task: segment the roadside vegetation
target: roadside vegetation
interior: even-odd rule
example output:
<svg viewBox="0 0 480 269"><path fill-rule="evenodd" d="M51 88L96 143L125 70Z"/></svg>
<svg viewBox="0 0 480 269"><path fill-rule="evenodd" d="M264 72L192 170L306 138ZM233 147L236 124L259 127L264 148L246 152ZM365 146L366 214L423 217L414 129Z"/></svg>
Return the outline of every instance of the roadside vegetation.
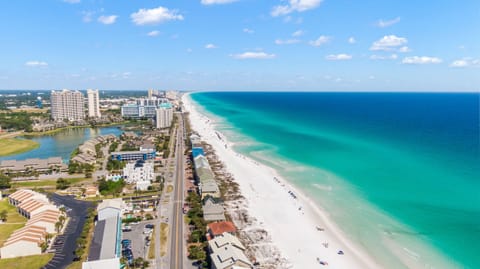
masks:
<svg viewBox="0 0 480 269"><path fill-rule="evenodd" d="M77 246L77 249L76 247L75 253L76 259L80 264L87 259L88 254L88 250L90 246L93 235L94 224L93 226L93 224L96 213L94 209L89 207L87 217L81 233L79 239L78 237L76 242Z"/></svg>
<svg viewBox="0 0 480 269"><path fill-rule="evenodd" d="M162 257L166 255L167 251L167 242L169 227L167 223L162 223L164 222L160 223L160 256Z"/></svg>
<svg viewBox="0 0 480 269"><path fill-rule="evenodd" d="M203 213L201 201L201 197L195 192L190 192L187 197L186 200L190 208L190 209L187 213L187 223L192 229L188 239L188 258L194 260L198 261L199 264L201 264L202 268L209 268L208 266L206 249L207 247L207 241L205 235L206 227L206 223L203 217Z"/></svg>

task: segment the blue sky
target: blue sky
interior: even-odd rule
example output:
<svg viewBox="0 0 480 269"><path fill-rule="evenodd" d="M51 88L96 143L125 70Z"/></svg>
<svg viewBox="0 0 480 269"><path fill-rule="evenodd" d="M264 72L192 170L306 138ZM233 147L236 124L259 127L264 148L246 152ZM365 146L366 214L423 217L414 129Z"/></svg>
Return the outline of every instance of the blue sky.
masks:
<svg viewBox="0 0 480 269"><path fill-rule="evenodd" d="M172 1L120 0L17 0L1 2L0 10L0 89L76 89L97 88L107 90L145 90L149 88L191 90L367 91L480 91L480 0L459 1L447 0L415 1L301 0L178 0Z"/></svg>

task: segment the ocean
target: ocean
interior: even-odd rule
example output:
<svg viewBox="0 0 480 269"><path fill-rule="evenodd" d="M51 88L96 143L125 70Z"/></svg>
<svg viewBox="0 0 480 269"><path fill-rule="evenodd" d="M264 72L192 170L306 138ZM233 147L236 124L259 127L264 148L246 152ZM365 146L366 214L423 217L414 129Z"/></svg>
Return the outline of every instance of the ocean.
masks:
<svg viewBox="0 0 480 269"><path fill-rule="evenodd" d="M410 267L435 268L480 268L479 250L480 240L480 93L316 93L298 92L294 93L266 92L202 92L189 95L202 111L215 120L217 130L221 131L234 146L235 150L273 168L287 180L296 186L321 207L327 210L332 218L351 240L362 246L385 268L406 268Z"/></svg>

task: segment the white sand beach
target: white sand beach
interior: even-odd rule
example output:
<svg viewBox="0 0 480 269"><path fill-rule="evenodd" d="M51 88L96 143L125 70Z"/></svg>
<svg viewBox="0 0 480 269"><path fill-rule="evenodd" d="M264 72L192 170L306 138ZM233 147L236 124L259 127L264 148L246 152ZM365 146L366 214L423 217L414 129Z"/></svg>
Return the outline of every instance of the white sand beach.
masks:
<svg viewBox="0 0 480 269"><path fill-rule="evenodd" d="M272 169L233 151L232 146L223 135L215 130L212 120L201 114L195 108L188 95L183 95L183 102L186 109L190 114L190 121L193 130L199 133L202 139L214 148L219 158L225 165L227 171L231 173L240 187L242 194L248 202L248 210L250 215L257 219L260 224L270 235L273 243L281 253L282 257L287 259L293 268L380 268L372 257L365 253L363 249L346 238L334 222L330 220L327 212L319 208L287 182ZM344 254L337 254L341 250Z"/></svg>

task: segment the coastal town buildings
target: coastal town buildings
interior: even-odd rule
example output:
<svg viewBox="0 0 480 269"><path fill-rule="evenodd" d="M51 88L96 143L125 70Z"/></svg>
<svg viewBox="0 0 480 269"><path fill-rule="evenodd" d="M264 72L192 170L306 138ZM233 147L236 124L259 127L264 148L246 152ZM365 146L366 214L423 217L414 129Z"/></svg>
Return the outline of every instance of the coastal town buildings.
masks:
<svg viewBox="0 0 480 269"><path fill-rule="evenodd" d="M127 118L148 118L153 119L156 115L156 109L163 107L171 107L171 105L166 98L157 98L153 97L151 98L140 98L131 103L124 104L121 108L121 113L122 117Z"/></svg>
<svg viewBox="0 0 480 269"><path fill-rule="evenodd" d="M73 121L82 120L85 118L84 107L84 97L82 93L78 91L71 91L65 89L61 91L51 91L51 116L54 121L63 120Z"/></svg>
<svg viewBox="0 0 480 269"><path fill-rule="evenodd" d="M88 117L91 118L99 118L101 117L100 108L99 97L99 93L98 89L96 90L88 89L87 91L88 111Z"/></svg>
<svg viewBox="0 0 480 269"><path fill-rule="evenodd" d="M163 91L155 90L153 89L149 89L148 92L147 97L148 95L148 99L151 99L155 97L158 98L165 98L165 92Z"/></svg>
<svg viewBox="0 0 480 269"><path fill-rule="evenodd" d="M0 170L7 174L16 173L21 173L29 171L35 171L39 173L47 173L54 170L57 171L65 171L67 168L67 166L60 157L51 157L46 159L32 158L24 160L8 160L0 161Z"/></svg>
<svg viewBox="0 0 480 269"><path fill-rule="evenodd" d="M97 221L95 225L93 237L91 244L87 261L82 263L82 269L95 269L120 268L121 248L121 217L124 204L121 198L116 199L108 199L99 204L97 208L98 216Z"/></svg>
<svg viewBox="0 0 480 269"><path fill-rule="evenodd" d="M0 258L12 258L22 256L37 255L42 253L42 244L46 242L47 234L52 234L56 233L56 224L62 214L58 208L48 200L47 196L28 189L22 189L11 194L8 198L9 203L17 208L19 213L28 219L25 226L13 232L0 249Z"/></svg>

